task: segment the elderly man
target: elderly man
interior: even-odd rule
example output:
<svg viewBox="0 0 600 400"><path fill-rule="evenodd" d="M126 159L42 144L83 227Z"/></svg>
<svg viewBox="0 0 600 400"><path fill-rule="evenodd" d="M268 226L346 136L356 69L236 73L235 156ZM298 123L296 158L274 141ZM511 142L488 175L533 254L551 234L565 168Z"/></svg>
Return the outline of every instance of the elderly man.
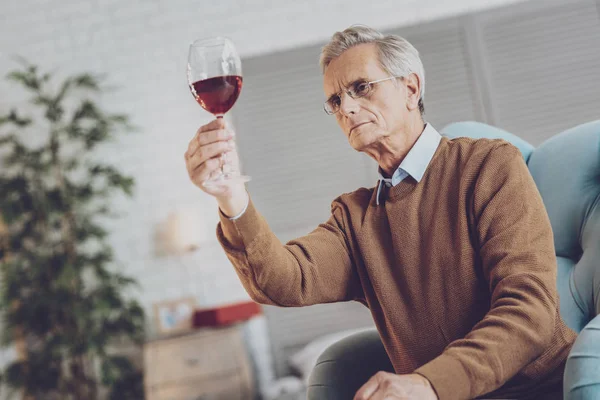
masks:
<svg viewBox="0 0 600 400"><path fill-rule="evenodd" d="M322 51L321 62L324 77L325 111L336 119L351 146L378 161L380 178L376 185L339 196L332 203L330 219L305 236L282 245L253 204L243 184L216 187L202 184L219 167L218 156L225 151L237 162L231 133L220 119L199 128L185 155L188 172L193 183L217 199L222 215L216 234L248 293L256 302L286 307L355 300L369 308L396 374L378 372L358 390L354 399L464 399L484 396L488 398L561 398L564 365L575 336L559 316L556 286L557 269L551 227L542 200L519 151L504 140L445 139L423 119L424 71L417 50L404 39L393 35L385 36L371 28L355 26L335 34Z"/></svg>

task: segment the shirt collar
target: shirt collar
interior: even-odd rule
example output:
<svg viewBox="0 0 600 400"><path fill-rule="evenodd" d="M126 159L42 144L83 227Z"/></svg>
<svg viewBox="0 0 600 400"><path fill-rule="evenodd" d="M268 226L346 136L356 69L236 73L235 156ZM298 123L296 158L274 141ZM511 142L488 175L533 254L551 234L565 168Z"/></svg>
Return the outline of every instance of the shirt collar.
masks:
<svg viewBox="0 0 600 400"><path fill-rule="evenodd" d="M441 140L441 136L431 124L426 123L424 130L394 173L391 179L383 177L381 168L378 169L379 180L378 187L378 194L384 181L390 182L394 186L401 182L408 174L418 182L420 182L426 170L438 147ZM377 197L377 203L379 203L379 194Z"/></svg>

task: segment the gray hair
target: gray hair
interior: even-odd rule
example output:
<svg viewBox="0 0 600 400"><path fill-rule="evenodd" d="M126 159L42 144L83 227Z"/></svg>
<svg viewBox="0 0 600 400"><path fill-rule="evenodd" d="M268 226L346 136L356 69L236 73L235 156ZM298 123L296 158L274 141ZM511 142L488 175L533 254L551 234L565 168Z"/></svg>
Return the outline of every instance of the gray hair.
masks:
<svg viewBox="0 0 600 400"><path fill-rule="evenodd" d="M345 51L355 46L362 44L375 43L378 49L379 61L383 69L388 73L394 76L399 76L406 77L411 73L415 73L419 78L420 83L419 110L422 115L424 112L423 102L425 90L425 74L422 62L416 48L405 39L397 35L385 35L378 31L369 27L362 25L354 25L341 32L336 32L332 37L329 43L322 48L320 58L320 65L323 73L332 60L338 57Z"/></svg>

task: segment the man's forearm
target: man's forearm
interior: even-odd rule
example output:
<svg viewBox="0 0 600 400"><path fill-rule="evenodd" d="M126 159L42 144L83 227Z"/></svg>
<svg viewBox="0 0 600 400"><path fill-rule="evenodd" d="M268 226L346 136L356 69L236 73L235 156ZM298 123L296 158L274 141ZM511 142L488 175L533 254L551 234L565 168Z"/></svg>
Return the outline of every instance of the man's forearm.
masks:
<svg viewBox="0 0 600 400"><path fill-rule="evenodd" d="M516 290L506 289L507 295L498 301L498 306L493 308L473 329L465 338L452 342L441 355L415 371L424 376L431 382L441 400L474 398L497 389L543 352L551 338L554 331L557 309L546 304L552 300L544 293L543 288L533 284L528 287L524 286ZM509 298L508 292L512 292L517 298L527 292L544 298L535 305Z"/></svg>
<svg viewBox="0 0 600 400"><path fill-rule="evenodd" d="M271 230L266 221L257 211L250 200L246 211L237 219L228 218L222 211L217 229L217 236L228 257L235 268L242 283L253 299L260 303L284 306L297 306L353 300L363 296L360 284L339 222L342 218L342 207L335 205L330 219L307 235L293 240L283 245Z"/></svg>

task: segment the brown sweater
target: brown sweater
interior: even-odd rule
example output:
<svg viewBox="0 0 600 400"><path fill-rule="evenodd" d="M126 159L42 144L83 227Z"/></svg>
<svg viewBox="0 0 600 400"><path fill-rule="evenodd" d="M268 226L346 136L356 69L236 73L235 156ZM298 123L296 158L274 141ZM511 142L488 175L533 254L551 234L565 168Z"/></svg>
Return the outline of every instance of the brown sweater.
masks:
<svg viewBox="0 0 600 400"><path fill-rule="evenodd" d="M362 188L339 197L332 204L331 218L309 234L282 245L251 202L240 219L232 221L222 215L217 235L248 293L256 302L288 307L352 300L359 301L369 308L397 374L420 373L431 382L440 399L464 399L478 397L535 397L560 385L565 361L576 334L566 326L559 314L556 286L557 267L550 223L539 193L519 151L504 140L442 139L420 183L410 177L382 193L382 204L375 204L375 188Z"/></svg>

